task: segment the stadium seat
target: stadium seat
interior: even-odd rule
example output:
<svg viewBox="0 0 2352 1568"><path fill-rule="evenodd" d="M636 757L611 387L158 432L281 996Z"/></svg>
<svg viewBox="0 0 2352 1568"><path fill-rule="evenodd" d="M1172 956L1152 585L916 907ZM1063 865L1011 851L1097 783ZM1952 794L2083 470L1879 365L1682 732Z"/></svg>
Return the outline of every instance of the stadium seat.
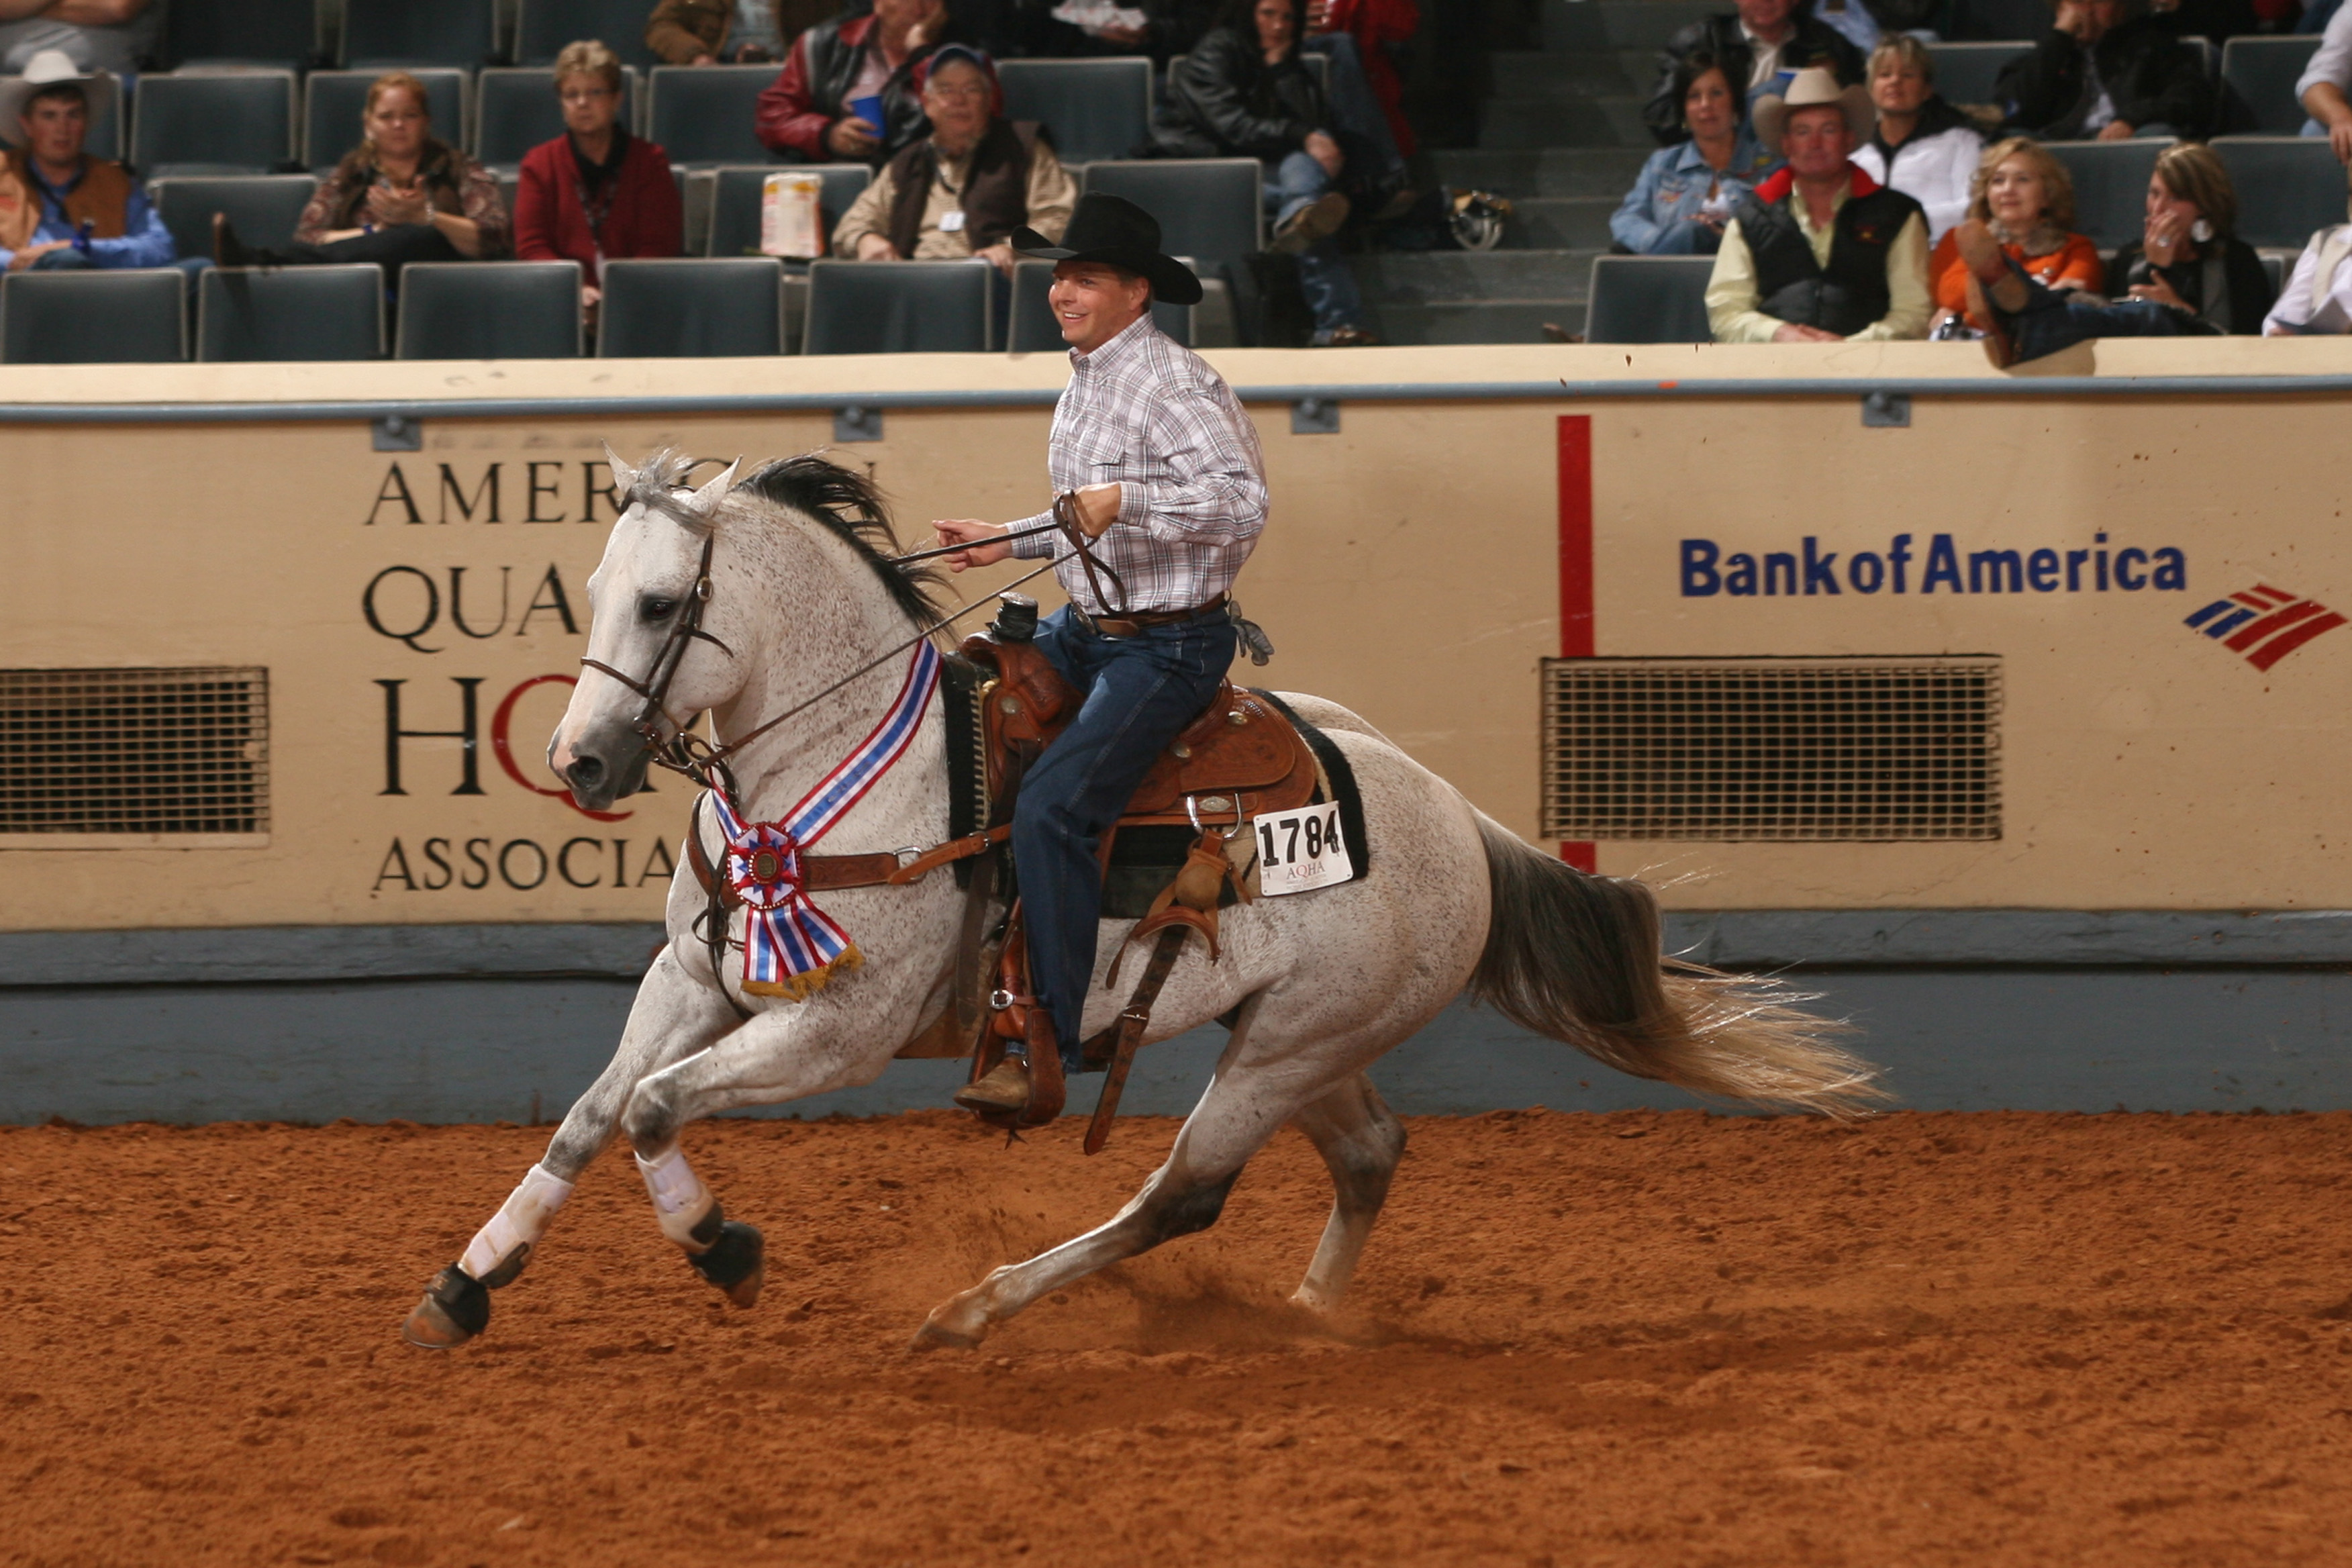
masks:
<svg viewBox="0 0 2352 1568"><path fill-rule="evenodd" d="M1607 255L1596 257L1591 268L1585 331L1588 343L1688 343L1712 341L1704 295L1714 264L1713 257L1652 257Z"/></svg>
<svg viewBox="0 0 2352 1568"><path fill-rule="evenodd" d="M762 189L767 177L777 171L776 164L746 168L720 168L716 174L709 234L705 251L713 258L726 258L758 254L761 237ZM793 172L817 174L824 180L820 205L824 237L829 241L832 230L871 182L871 172L863 163L806 166Z"/></svg>
<svg viewBox="0 0 2352 1568"><path fill-rule="evenodd" d="M1066 163L1133 157L1149 139L1153 75L1149 58L1137 57L1072 59L1010 59L998 67L1007 120L1039 121L1059 157Z"/></svg>
<svg viewBox="0 0 2352 1568"><path fill-rule="evenodd" d="M809 354L987 351L992 336L994 269L985 263L966 261L873 263L820 260L811 264L803 352Z"/></svg>
<svg viewBox="0 0 2352 1568"><path fill-rule="evenodd" d="M103 116L89 123L84 144L85 151L94 157L117 161L123 157L125 110L126 97L121 79L110 72L100 73L115 80L117 90L110 98L110 105Z"/></svg>
<svg viewBox="0 0 2352 1568"><path fill-rule="evenodd" d="M1987 104L1995 102L1995 83L2007 62L2032 51L2032 44L2025 41L1962 43L1932 43L1926 46L1932 64L1936 89L1949 104Z"/></svg>
<svg viewBox="0 0 2352 1568"><path fill-rule="evenodd" d="M446 67L470 70L497 58L496 0L343 0L342 64L351 68L379 70L391 68Z"/></svg>
<svg viewBox="0 0 2352 1568"><path fill-rule="evenodd" d="M772 65L656 68L650 73L646 134L667 151L673 163L696 165L776 163L754 133L757 99L777 79L780 68Z"/></svg>
<svg viewBox="0 0 2352 1568"><path fill-rule="evenodd" d="M290 71L267 70L229 74L149 75L140 80L136 96L131 160L150 180L181 174L265 174L278 171L294 153L295 79Z"/></svg>
<svg viewBox="0 0 2352 1568"><path fill-rule="evenodd" d="M475 82L472 144L477 161L499 170L517 167L528 151L563 133L562 110L549 69L541 67L487 68L478 73ZM642 92L642 79L635 67L625 67L622 124L635 125L635 107Z"/></svg>
<svg viewBox="0 0 2352 1568"><path fill-rule="evenodd" d="M782 348L782 266L772 258L616 259L604 264L597 353L599 357L739 357L779 354Z"/></svg>
<svg viewBox="0 0 2352 1568"><path fill-rule="evenodd" d="M1060 352L1068 347L1051 314L1048 298L1055 263L1040 259L1017 261L1014 270L1006 336L1008 351L1015 353ZM1189 347L1192 343L1194 307L1154 302L1154 323L1166 334Z"/></svg>
<svg viewBox="0 0 2352 1568"><path fill-rule="evenodd" d="M214 268L202 275L199 290L195 357L199 362L353 361L382 359L383 354L384 279L383 269L372 264L275 268Z"/></svg>
<svg viewBox="0 0 2352 1568"><path fill-rule="evenodd" d="M589 39L601 41L621 58L626 66L648 69L662 62L645 44L646 25L654 7L645 0L520 0L515 58L521 67L547 67L568 43Z"/></svg>
<svg viewBox="0 0 2352 1568"><path fill-rule="evenodd" d="M173 65L249 66L299 69L310 64L318 54L318 0L171 0L166 11L165 56Z"/></svg>
<svg viewBox="0 0 2352 1568"><path fill-rule="evenodd" d="M2300 248L2316 229L2346 222L2347 192L2346 167L2336 160L2326 141L2319 137L2217 137L2210 145L2228 171L2239 198L2238 235L2251 246Z"/></svg>
<svg viewBox="0 0 2352 1568"><path fill-rule="evenodd" d="M177 268L107 271L12 271L0 278L0 363L170 363L184 360L186 278Z"/></svg>
<svg viewBox="0 0 2352 1568"><path fill-rule="evenodd" d="M2181 44L2198 56L2209 82L2217 81L2221 68L2221 50L2209 38L2197 35L2188 35L2180 37Z"/></svg>
<svg viewBox="0 0 2352 1568"><path fill-rule="evenodd" d="M1084 190L1122 195L1144 207L1161 222L1163 248L1170 254L1194 257L1206 276L1237 265L1262 247L1261 165L1253 158L1205 160L1149 160L1094 163L1085 171Z"/></svg>
<svg viewBox="0 0 2352 1568"><path fill-rule="evenodd" d="M2284 37L2244 36L2231 38L2223 47L2221 73L2226 126L2254 134L2297 135L2308 117L2294 89L2319 42L2317 36Z"/></svg>
<svg viewBox="0 0 2352 1568"><path fill-rule="evenodd" d="M2150 138L2109 142L2053 142L2047 148L2067 167L2076 195L2077 231L2088 236L2104 251L2138 238L2144 229L2147 188L2157 158L2169 143Z"/></svg>
<svg viewBox="0 0 2352 1568"><path fill-rule="evenodd" d="M372 70L320 70L308 76L301 161L306 167L322 173L332 169L362 139L367 89L382 72ZM457 148L466 145L467 77L465 70L418 67L410 71L425 84L434 136Z"/></svg>
<svg viewBox="0 0 2352 1568"><path fill-rule="evenodd" d="M557 359L581 356L583 340L580 303L582 271L576 261L412 263L401 271L396 359Z"/></svg>
<svg viewBox="0 0 2352 1568"><path fill-rule="evenodd" d="M307 174L213 177L181 177L154 182L149 192L180 256L206 256L212 252L212 219L215 212L226 214L240 239L251 246L280 250L289 244L301 214L317 188L317 182Z"/></svg>

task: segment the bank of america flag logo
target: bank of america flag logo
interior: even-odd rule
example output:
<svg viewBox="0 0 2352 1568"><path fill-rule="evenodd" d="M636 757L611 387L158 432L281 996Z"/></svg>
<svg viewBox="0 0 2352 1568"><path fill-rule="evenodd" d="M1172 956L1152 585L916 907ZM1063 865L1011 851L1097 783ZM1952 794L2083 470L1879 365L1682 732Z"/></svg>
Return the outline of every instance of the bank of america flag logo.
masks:
<svg viewBox="0 0 2352 1568"><path fill-rule="evenodd" d="M2187 618L2185 624L2242 654L2255 669L2267 670L2292 652L2322 635L2347 624L2347 617L2313 600L2305 599L2264 584L2208 605Z"/></svg>

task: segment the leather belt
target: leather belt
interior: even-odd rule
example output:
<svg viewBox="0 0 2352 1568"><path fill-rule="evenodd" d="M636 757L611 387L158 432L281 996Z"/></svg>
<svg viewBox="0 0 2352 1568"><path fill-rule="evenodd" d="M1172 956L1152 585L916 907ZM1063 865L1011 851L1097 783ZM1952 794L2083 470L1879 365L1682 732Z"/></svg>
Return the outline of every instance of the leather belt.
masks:
<svg viewBox="0 0 2352 1568"><path fill-rule="evenodd" d="M1115 638L1132 637L1148 628L1192 621L1226 610L1227 595L1221 595L1203 605L1188 609L1157 612L1136 612L1118 617L1091 616L1073 601L1068 606L1070 616L1081 628L1098 635Z"/></svg>

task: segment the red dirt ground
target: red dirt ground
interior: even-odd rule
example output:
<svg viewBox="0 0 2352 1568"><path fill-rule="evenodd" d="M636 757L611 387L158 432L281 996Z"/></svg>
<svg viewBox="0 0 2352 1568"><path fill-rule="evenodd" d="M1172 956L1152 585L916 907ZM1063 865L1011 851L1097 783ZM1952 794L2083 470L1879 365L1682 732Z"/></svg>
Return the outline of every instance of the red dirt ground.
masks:
<svg viewBox="0 0 2352 1568"><path fill-rule="evenodd" d="M1173 1124L1136 1118L1087 1162L1075 1121L1009 1151L953 1116L698 1127L688 1147L733 1214L767 1230L769 1294L753 1312L726 1310L661 1240L625 1158L601 1160L482 1342L437 1356L396 1342L400 1316L537 1154L544 1130L419 1127L11 1129L0 1144L0 1563L435 1564L1444 1562L1528 1564L2274 1564L2352 1561L2351 1116L1895 1115L1853 1129L1795 1120L1531 1113L1414 1121L1412 1150L1346 1315L1323 1326L1283 1306L1320 1229L1328 1189L1310 1149L1286 1132L1242 1179L1219 1226L1042 1302L973 1354L909 1355L904 1346L927 1308L986 1269L1106 1218L1161 1153Z"/></svg>

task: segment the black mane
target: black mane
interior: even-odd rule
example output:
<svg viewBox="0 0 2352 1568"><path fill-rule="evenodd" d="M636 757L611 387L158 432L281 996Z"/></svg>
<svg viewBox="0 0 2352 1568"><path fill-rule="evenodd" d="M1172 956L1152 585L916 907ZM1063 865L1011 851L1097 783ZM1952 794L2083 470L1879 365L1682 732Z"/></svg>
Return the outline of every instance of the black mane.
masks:
<svg viewBox="0 0 2352 1568"><path fill-rule="evenodd" d="M943 585L934 569L902 567L889 560L900 548L882 497L871 479L814 453L768 461L739 482L736 489L804 512L832 531L867 563L901 611L913 622L926 626L944 613L935 595Z"/></svg>

